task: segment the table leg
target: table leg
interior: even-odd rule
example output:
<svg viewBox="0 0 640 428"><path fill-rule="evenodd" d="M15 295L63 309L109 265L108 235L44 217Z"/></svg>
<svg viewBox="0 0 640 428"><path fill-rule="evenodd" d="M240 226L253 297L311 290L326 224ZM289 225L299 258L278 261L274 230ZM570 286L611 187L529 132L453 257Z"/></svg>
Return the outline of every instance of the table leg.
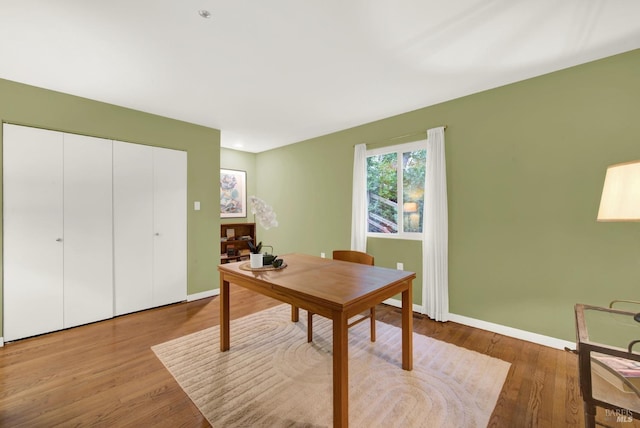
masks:
<svg viewBox="0 0 640 428"><path fill-rule="evenodd" d="M229 286L229 282L224 280L224 276L222 273L220 276L220 348L222 352L226 351L230 349L230 309Z"/></svg>
<svg viewBox="0 0 640 428"><path fill-rule="evenodd" d="M596 424L595 422L596 410L596 406L592 404L584 402L584 407L585 428L595 428Z"/></svg>
<svg viewBox="0 0 640 428"><path fill-rule="evenodd" d="M298 322L299 320L299 309L297 306L293 305L291 307L291 316L292 322Z"/></svg>
<svg viewBox="0 0 640 428"><path fill-rule="evenodd" d="M408 285L408 289L402 292L402 368L411 372L413 364L413 349L412 334L413 330L412 297L412 281L410 280Z"/></svg>
<svg viewBox="0 0 640 428"><path fill-rule="evenodd" d="M333 418L333 424L334 428L348 427L348 395L349 391L348 382L348 319L344 312L335 311L333 317Z"/></svg>

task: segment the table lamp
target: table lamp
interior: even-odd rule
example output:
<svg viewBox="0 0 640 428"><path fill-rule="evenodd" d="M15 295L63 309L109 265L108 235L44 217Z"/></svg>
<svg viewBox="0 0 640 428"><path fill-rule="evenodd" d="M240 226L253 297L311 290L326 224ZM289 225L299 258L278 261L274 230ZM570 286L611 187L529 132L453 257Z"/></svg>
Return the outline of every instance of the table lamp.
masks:
<svg viewBox="0 0 640 428"><path fill-rule="evenodd" d="M607 168L599 209L597 220L599 222L627 222L640 221L640 160L612 165ZM636 321L640 322L640 312L633 317Z"/></svg>
<svg viewBox="0 0 640 428"><path fill-rule="evenodd" d="M600 222L617 222L640 221L640 160L636 161L611 165L607 169L597 220Z"/></svg>

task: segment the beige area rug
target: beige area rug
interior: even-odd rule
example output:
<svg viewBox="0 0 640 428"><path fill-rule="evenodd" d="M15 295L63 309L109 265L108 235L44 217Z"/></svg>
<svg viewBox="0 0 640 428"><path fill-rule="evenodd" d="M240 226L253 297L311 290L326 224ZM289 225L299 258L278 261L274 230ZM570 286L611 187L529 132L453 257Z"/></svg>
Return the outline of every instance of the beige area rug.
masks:
<svg viewBox="0 0 640 428"><path fill-rule="evenodd" d="M291 323L289 305L282 305L231 322L231 350L223 353L219 349L219 326L213 327L151 348L213 427L332 427L332 389L331 322L320 316L314 316L314 343L306 343L306 313L302 310L299 323ZM352 427L486 427L510 366L507 362L414 333L414 369L410 372L401 369L401 329L378 321L376 343L370 343L368 323L361 323L349 330L349 420Z"/></svg>

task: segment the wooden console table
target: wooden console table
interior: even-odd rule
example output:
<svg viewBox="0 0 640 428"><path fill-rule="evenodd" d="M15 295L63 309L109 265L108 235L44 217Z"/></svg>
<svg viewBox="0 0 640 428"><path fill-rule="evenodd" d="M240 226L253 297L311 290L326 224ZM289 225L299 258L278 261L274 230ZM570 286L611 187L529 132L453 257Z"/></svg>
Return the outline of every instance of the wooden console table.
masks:
<svg viewBox="0 0 640 428"><path fill-rule="evenodd" d="M285 269L253 272L240 269L240 263L219 264L220 280L220 316L221 340L220 347L222 352L230 349L229 283L244 287L292 305L292 321L298 321L297 307L310 311L333 320L333 427L348 427L348 319L397 294L402 292L402 369L412 370L412 283L416 273L340 261L299 254L281 256L288 265ZM301 341L305 341L306 337L301 336Z"/></svg>

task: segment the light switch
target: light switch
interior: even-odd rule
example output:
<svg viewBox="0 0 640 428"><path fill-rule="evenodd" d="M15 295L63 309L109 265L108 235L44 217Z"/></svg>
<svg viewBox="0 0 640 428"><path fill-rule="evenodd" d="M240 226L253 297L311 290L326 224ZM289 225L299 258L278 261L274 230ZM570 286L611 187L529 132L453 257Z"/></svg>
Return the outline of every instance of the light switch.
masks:
<svg viewBox="0 0 640 428"><path fill-rule="evenodd" d="M194 210L199 211L200 209L200 203L199 201L195 201L194 204Z"/></svg>

